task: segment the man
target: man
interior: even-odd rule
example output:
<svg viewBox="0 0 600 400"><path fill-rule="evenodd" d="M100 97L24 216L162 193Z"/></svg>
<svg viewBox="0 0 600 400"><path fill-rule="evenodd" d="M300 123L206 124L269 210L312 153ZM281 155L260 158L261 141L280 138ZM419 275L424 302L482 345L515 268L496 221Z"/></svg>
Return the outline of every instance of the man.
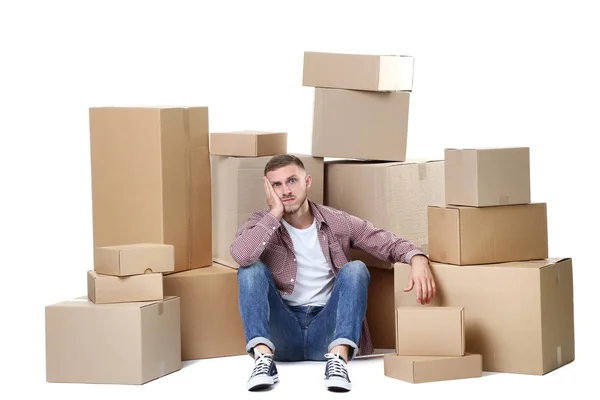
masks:
<svg viewBox="0 0 600 400"><path fill-rule="evenodd" d="M427 304L437 292L429 265L429 259L413 244L348 213L315 203L308 199L307 193L311 186L312 178L305 170L302 161L293 155L277 155L264 166L264 188L268 207L261 211L255 211L239 229L230 249L231 255L238 264L239 305L247 342L246 350L255 360L254 368L247 385L248 391L264 388L279 382L275 361L327 360L325 371L325 387L333 391L347 391L352 388L346 364L358 354L370 354L373 349L365 318L370 277L368 270L363 262L349 260L349 248L359 248L385 261L410 263L412 271L406 291L416 289L417 302Z"/></svg>

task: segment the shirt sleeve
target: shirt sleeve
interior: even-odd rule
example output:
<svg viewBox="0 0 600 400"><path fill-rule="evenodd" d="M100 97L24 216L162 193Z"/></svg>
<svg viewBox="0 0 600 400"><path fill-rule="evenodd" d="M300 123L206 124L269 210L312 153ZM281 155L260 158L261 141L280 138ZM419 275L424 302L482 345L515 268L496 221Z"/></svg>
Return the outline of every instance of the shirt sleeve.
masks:
<svg viewBox="0 0 600 400"><path fill-rule="evenodd" d="M407 239L401 238L389 231L375 227L371 222L367 221L346 213L346 216L349 221L351 246L362 250L383 261L394 263L399 262L409 264L412 257L416 255L423 255L427 257L423 251Z"/></svg>
<svg viewBox="0 0 600 400"><path fill-rule="evenodd" d="M250 217L237 231L234 242L230 245L230 253L233 259L242 267L248 266L259 260L264 250L270 242L276 238L276 232L281 223L278 219L268 212L261 211L259 212L254 212Z"/></svg>

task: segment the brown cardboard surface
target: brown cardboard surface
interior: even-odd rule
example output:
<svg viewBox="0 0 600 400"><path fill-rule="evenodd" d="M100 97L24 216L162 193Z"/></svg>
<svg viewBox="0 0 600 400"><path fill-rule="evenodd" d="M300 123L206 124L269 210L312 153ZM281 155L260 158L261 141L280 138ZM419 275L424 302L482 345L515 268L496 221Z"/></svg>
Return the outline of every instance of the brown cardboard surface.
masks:
<svg viewBox="0 0 600 400"><path fill-rule="evenodd" d="M163 277L162 273L151 273L121 277L117 276L99 274L94 271L87 271L88 297L91 301L97 304L160 300L163 298Z"/></svg>
<svg viewBox="0 0 600 400"><path fill-rule="evenodd" d="M172 108L99 107L89 109L94 247L142 243L160 243L173 245L175 253L175 272L211 264L211 200L208 144L208 107Z"/></svg>
<svg viewBox="0 0 600 400"><path fill-rule="evenodd" d="M164 294L177 296L181 298L181 328L182 360L190 360L246 354L245 349L245 337L238 304L238 295L237 270L216 264L209 267L176 273L164 277Z"/></svg>
<svg viewBox="0 0 600 400"><path fill-rule="evenodd" d="M427 306L454 306L465 307L465 326L466 352L482 354L483 359L483 370L488 371L542 375L571 362L575 359L574 336L573 282L572 259L549 258L544 260L461 266L432 262L431 267L436 283L438 295ZM410 266L403 264L395 264L395 307L417 305L414 292L405 293L398 289L406 283L410 272Z"/></svg>
<svg viewBox="0 0 600 400"><path fill-rule="evenodd" d="M368 160L395 161L406 161L407 136L410 92L386 92L388 93L338 89L315 88L312 140L312 155L317 157L348 158Z"/></svg>
<svg viewBox="0 0 600 400"><path fill-rule="evenodd" d="M303 68L303 86L361 90L372 91L411 91L413 83L414 58L410 56L398 55L354 54L317 52L305 52Z"/></svg>
<svg viewBox="0 0 600 400"><path fill-rule="evenodd" d="M263 183L264 175L264 167L272 156L260 157L243 157L211 156L213 224L212 228L213 240L213 261L234 268L239 267L230 255L230 247L235 238L236 232L251 215L255 211L261 210L267 207ZM307 196L313 201L319 203L323 203L324 173L323 159L301 154L293 154L301 159L308 174L312 175L312 184Z"/></svg>
<svg viewBox="0 0 600 400"><path fill-rule="evenodd" d="M548 257L547 207L544 202L517 205L486 207L439 206L429 206L428 211L429 241L430 260L434 261L459 265L466 265L544 259Z"/></svg>
<svg viewBox="0 0 600 400"><path fill-rule="evenodd" d="M482 377L482 356L478 354L470 354L468 353L463 356L451 356L447 357L431 356L401 356L394 354L384 354L384 375L388 377L401 380L412 383L420 383L442 381L460 379Z"/></svg>
<svg viewBox="0 0 600 400"><path fill-rule="evenodd" d="M401 306L396 309L396 351L398 355L417 356L463 356L465 352L464 307L433 307Z"/></svg>
<svg viewBox="0 0 600 400"><path fill-rule="evenodd" d="M488 206L520 204L526 204L531 201L530 190L530 153L528 147L517 147L515 148L489 148L467 149L445 149L445 160L446 166L445 175L446 204L483 207Z"/></svg>
<svg viewBox="0 0 600 400"><path fill-rule="evenodd" d="M409 240L428 254L429 250L427 207L432 204L444 204L444 161L432 159L413 159L402 162L382 162L378 163L362 161L325 161L325 199L326 205L345 211L357 217L370 221L376 227L390 231L398 236ZM351 255L353 259L358 259L370 266L392 269L394 264L376 258L361 250L353 250Z"/></svg>
<svg viewBox="0 0 600 400"><path fill-rule="evenodd" d="M396 335L394 297L394 271L391 269L387 269L368 267L370 275L370 281L368 289L368 300L366 317L374 348L389 349L396 349Z"/></svg>
<svg viewBox="0 0 600 400"><path fill-rule="evenodd" d="M94 270L99 273L107 275L124 276L143 274L149 272L170 272L174 271L174 247L170 245L155 243L140 243L136 244L98 247L94 249Z"/></svg>
<svg viewBox="0 0 600 400"><path fill-rule="evenodd" d="M107 304L95 304L84 297L47 306L45 310L46 344L46 381L52 382L123 384L142 384L181 369L180 301L178 297L166 297L160 301Z"/></svg>
<svg viewBox="0 0 600 400"><path fill-rule="evenodd" d="M247 131L225 132L210 133L210 155L236 156L247 156L251 157L270 156L287 153L287 132L277 132L257 131L245 130Z"/></svg>

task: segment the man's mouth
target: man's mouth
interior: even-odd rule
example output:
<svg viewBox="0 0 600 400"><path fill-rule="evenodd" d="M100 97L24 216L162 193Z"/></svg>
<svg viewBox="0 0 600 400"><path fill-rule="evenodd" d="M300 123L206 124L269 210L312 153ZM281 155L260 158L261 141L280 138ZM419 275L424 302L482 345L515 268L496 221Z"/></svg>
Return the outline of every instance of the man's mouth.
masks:
<svg viewBox="0 0 600 400"><path fill-rule="evenodd" d="M288 203L293 201L296 199L294 198L288 198L283 200L284 203Z"/></svg>

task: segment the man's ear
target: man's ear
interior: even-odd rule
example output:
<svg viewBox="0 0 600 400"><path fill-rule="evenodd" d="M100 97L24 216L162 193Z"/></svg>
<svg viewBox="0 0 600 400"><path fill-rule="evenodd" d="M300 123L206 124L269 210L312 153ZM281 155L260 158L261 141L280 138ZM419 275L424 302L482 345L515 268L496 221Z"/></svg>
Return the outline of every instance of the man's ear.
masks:
<svg viewBox="0 0 600 400"><path fill-rule="evenodd" d="M312 183L312 178L311 176L307 174L305 178L306 188L309 189Z"/></svg>

